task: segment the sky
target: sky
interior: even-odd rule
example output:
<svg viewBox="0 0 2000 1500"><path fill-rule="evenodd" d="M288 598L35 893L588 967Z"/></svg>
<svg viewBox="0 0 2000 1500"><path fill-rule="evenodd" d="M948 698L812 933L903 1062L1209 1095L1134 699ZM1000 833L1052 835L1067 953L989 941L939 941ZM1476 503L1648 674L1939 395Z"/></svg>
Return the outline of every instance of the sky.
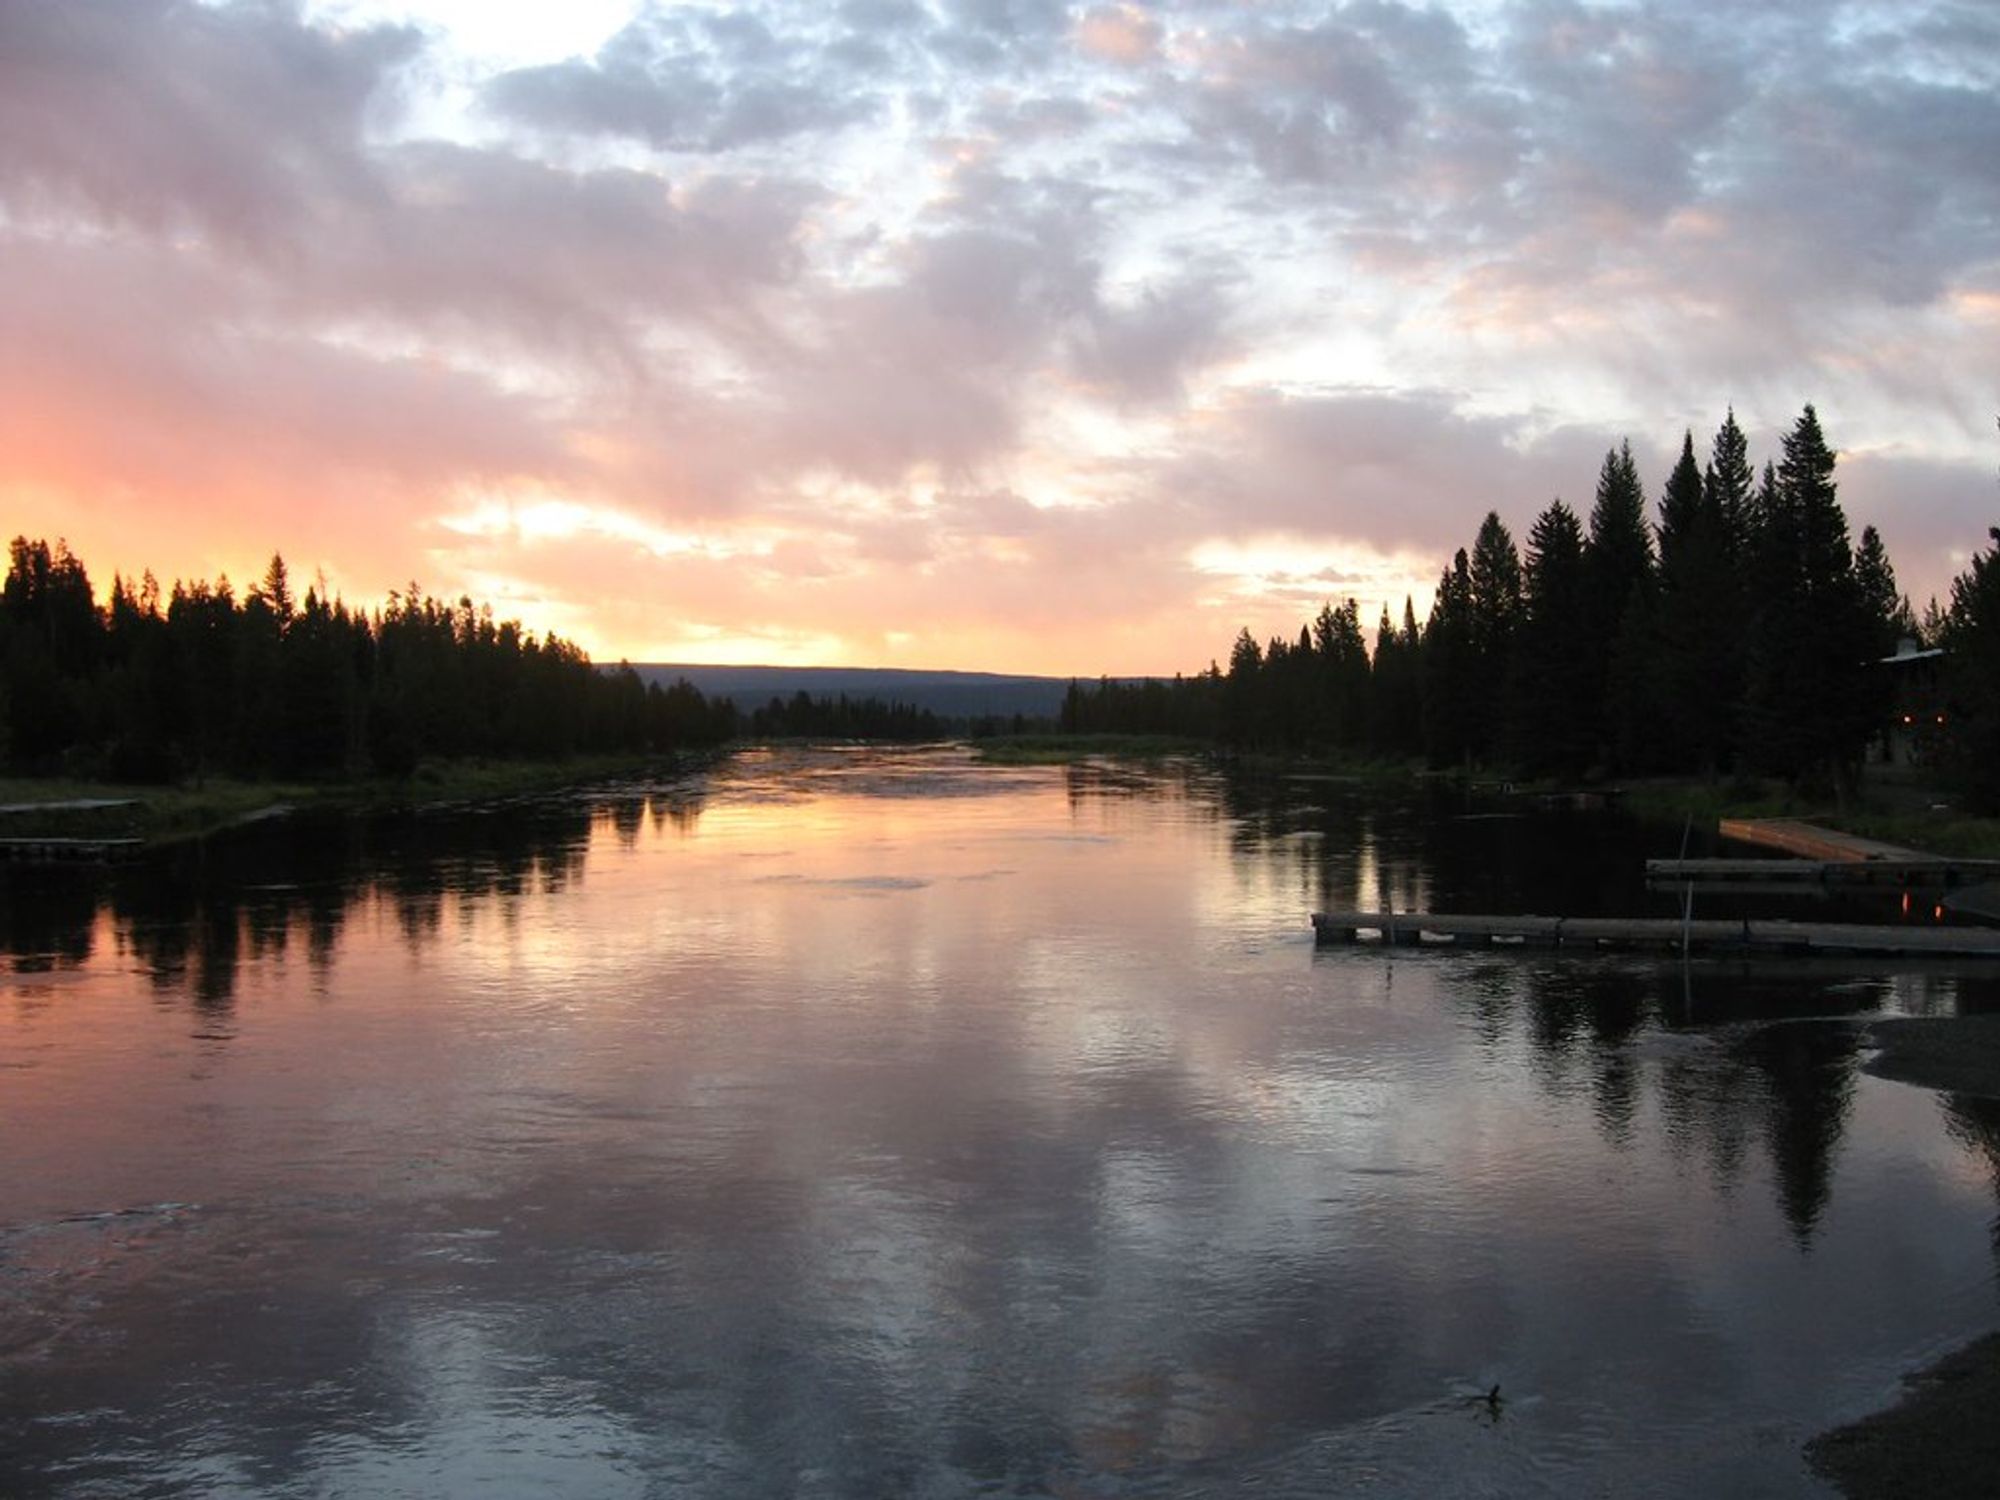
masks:
<svg viewBox="0 0 2000 1500"><path fill-rule="evenodd" d="M888 666L1096 675L1200 671L1244 628L1292 636L1324 600L1423 613L1439 571L1493 509L1519 538L1554 497L1586 513L1605 450L1628 439L1654 497L1687 430L1700 453L1733 407L1760 466L1809 401L1829 436L1852 529L1875 524L1916 605L1944 592L2000 514L2000 7L1986 0L1588 5L1539 0L1063 4L1050 0L878 0L721 4L0 0L0 528L70 542L103 592L113 573L253 581L280 550L294 575L367 605L410 583L567 636L601 659Z"/></svg>

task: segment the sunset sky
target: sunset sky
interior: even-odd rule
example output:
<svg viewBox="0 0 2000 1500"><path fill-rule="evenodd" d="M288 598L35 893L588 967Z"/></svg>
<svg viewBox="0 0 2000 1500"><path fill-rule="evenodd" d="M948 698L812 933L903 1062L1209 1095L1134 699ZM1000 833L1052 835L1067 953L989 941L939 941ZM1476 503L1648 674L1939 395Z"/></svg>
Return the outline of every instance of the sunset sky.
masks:
<svg viewBox="0 0 2000 1500"><path fill-rule="evenodd" d="M71 543L104 588L114 570L251 581L273 550L357 604L407 584L478 599L608 658L1165 674L1224 657L1238 626L1291 634L1326 599L1416 604L1491 508L1517 533L1556 495L1585 511L1605 448L1628 436L1655 497L1685 427L1700 450L1732 402L1760 464L1808 400L1836 446L1850 521L1877 525L1920 608L2000 520L2000 5L1965 3L1450 3L1067 5L1048 0L858 0L821 4L194 3L174 0L0 0L0 526Z"/></svg>

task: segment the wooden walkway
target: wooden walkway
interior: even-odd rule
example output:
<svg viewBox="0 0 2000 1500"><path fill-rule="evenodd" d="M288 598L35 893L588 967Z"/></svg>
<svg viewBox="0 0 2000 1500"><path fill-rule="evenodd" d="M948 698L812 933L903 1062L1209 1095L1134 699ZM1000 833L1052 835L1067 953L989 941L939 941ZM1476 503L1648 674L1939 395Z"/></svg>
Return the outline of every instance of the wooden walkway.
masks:
<svg viewBox="0 0 2000 1500"><path fill-rule="evenodd" d="M1647 883L1654 888L1673 886L1723 887L1745 893L1807 893L1825 889L1946 890L2000 881L2000 860L1950 858L1881 842L1791 819L1724 819L1718 829L1725 839L1780 851L1781 857L1669 859L1649 859L1646 863Z"/></svg>
<svg viewBox="0 0 2000 1500"><path fill-rule="evenodd" d="M135 838L11 837L0 839L0 861L46 864L51 863L101 863L134 857L144 848L144 840Z"/></svg>
<svg viewBox="0 0 2000 1500"><path fill-rule="evenodd" d="M1865 838L1794 819L1721 819L1717 831L1723 839L1776 850L1796 858L1830 862L1887 861L1923 861L1936 858L1924 852Z"/></svg>
<svg viewBox="0 0 2000 1500"><path fill-rule="evenodd" d="M1773 920L1642 918L1598 918L1337 911L1313 914L1312 921L1320 946L1368 941L1389 946L1449 945L1479 947L1510 946L1582 950L1629 949L1770 955L1793 954L2000 958L2000 928L1796 922Z"/></svg>
<svg viewBox="0 0 2000 1500"><path fill-rule="evenodd" d="M1648 859L1646 865L1647 884L1656 887L1690 884L1744 890L1792 890L1815 887L1887 890L1918 889L1935 890L2000 881L2000 861L1914 855L1907 857L1872 857L1863 859L1745 858Z"/></svg>

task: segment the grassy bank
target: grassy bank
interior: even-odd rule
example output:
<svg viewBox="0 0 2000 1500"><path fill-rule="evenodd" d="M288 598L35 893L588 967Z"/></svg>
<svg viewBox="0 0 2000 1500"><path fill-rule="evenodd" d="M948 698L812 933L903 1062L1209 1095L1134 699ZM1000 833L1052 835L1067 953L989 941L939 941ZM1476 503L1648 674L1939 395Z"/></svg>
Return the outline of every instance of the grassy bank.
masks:
<svg viewBox="0 0 2000 1500"><path fill-rule="evenodd" d="M532 795L620 777L677 773L704 762L708 757L636 757L627 755L578 757L561 761L472 760L426 763L407 779L366 778L339 782L297 783L210 777L200 784L133 786L60 779L0 778L0 837L140 838L151 844L165 844L296 811L377 812Z"/></svg>

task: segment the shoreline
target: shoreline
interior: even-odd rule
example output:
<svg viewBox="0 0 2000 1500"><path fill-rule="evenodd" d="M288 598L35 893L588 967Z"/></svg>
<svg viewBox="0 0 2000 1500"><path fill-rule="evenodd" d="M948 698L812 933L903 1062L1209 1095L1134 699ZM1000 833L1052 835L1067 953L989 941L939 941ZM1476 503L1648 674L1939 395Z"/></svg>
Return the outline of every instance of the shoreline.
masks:
<svg viewBox="0 0 2000 1500"><path fill-rule="evenodd" d="M1983 1497L1992 1493L2000 1470L2000 1424L1993 1417L2000 1404L2000 1332L1986 1332L1927 1366L1905 1373L1899 1396L1885 1408L1822 1433L1804 1445L1807 1466L1851 1500L1896 1500L1896 1496ZM1864 1031L1875 1052L1862 1066L1870 1075L1936 1092L2000 1100L2000 1013L1952 1017L1878 1018L1865 1022Z"/></svg>
<svg viewBox="0 0 2000 1500"><path fill-rule="evenodd" d="M2000 1424L1993 1415L2000 1398L2000 1332L1988 1333L1921 1370L1904 1375L1902 1396L1886 1409L1825 1432L1806 1443L1804 1452L1809 1468L1852 1500L1894 1500L1917 1495L1932 1500L1991 1496L2000 1470Z"/></svg>
<svg viewBox="0 0 2000 1500"><path fill-rule="evenodd" d="M539 795L621 778L676 776L714 764L718 752L686 751L644 756L622 755L577 757L561 761L472 760L426 764L408 778L303 783L247 781L217 776L200 785L145 786L58 779L10 778L0 781L0 839L36 840L69 839L107 843L137 839L141 855L270 820L302 814L364 815L426 809L462 803Z"/></svg>
<svg viewBox="0 0 2000 1500"><path fill-rule="evenodd" d="M1944 1017L1870 1018L1863 1027L1874 1053L1862 1066L1871 1075L1925 1089L2000 1100L2000 1013Z"/></svg>

